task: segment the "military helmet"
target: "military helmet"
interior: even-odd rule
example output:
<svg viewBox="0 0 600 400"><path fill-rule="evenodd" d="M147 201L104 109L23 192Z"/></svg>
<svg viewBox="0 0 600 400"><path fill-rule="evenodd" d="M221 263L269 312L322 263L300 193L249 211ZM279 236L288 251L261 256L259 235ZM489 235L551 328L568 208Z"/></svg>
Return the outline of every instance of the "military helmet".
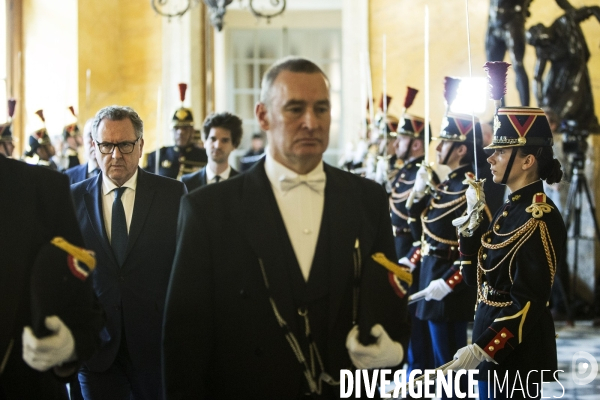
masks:
<svg viewBox="0 0 600 400"><path fill-rule="evenodd" d="M66 141L68 137L73 137L80 136L81 134L80 130L77 124L77 116L76 114L73 106L69 106L68 109L74 120L73 120L63 128L62 136L64 141Z"/></svg>
<svg viewBox="0 0 600 400"><path fill-rule="evenodd" d="M179 83L179 90L181 103L181 107L176 110L173 116L172 121L172 127L194 126L194 122L192 112L192 110L183 106L183 101L184 103L187 88L187 84L183 83Z"/></svg>
<svg viewBox="0 0 600 400"><path fill-rule="evenodd" d="M425 121L423 118L419 117L409 114L404 114L404 116L401 125L399 124L397 131L397 135L408 136L417 139L424 139L425 125Z"/></svg>
<svg viewBox="0 0 600 400"><path fill-rule="evenodd" d="M33 156L40 147L52 143L46 129L45 124L45 120L43 110L39 110L34 113L40 118L40 119L44 125L40 128L35 131L30 135L28 145L29 143L29 150L24 154L29 157Z"/></svg>
<svg viewBox="0 0 600 400"><path fill-rule="evenodd" d="M481 145L482 141L482 132L478 117L473 118L471 115L448 112L442 121L442 125L439 137L435 137L434 139L447 141L473 143L473 119L475 122L475 133L478 144Z"/></svg>
<svg viewBox="0 0 600 400"><path fill-rule="evenodd" d="M529 145L536 146L553 146L553 138L549 123L543 110L539 108L529 107L499 107L495 114L493 128L494 130L492 143L484 149L491 149L513 147Z"/></svg>

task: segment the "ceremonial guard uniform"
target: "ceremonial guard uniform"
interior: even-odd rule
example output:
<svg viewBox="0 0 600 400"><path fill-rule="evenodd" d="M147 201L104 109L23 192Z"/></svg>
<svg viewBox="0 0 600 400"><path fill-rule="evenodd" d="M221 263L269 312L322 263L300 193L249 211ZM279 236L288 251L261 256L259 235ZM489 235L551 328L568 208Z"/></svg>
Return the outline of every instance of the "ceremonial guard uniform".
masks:
<svg viewBox="0 0 600 400"><path fill-rule="evenodd" d="M478 345L494 362L482 362L479 366L479 380L493 380L494 372L502 381L508 372L509 389L519 372L524 386L529 371L547 370L544 377L545 382L555 380L552 374L557 368L557 359L554 324L550 311L547 306L559 257L566 239L566 232L563 220L556 206L544 193L542 181L538 180L514 191L495 215L488 229L483 223L472 237L460 237L461 260L465 282L478 288L477 307L473 331L473 343ZM500 107L495 118L493 143L485 149L514 148L502 184L506 181L519 146L552 146L552 133L543 111L537 108L515 107ZM538 373L533 380L539 384L542 378Z"/></svg>
<svg viewBox="0 0 600 400"><path fill-rule="evenodd" d="M46 130L45 125L29 136L29 150L24 154L27 157L33 158L34 164L54 170L58 170L58 167L52 158L55 154L55 149ZM43 113L43 110L39 110L35 112L44 124L45 120Z"/></svg>
<svg viewBox="0 0 600 400"><path fill-rule="evenodd" d="M0 154L10 158L14 150L14 145L13 143L14 139L12 135L12 131L11 127L12 123L12 117L14 113L16 102L14 99L8 99L8 114L9 120L5 123L0 125Z"/></svg>
<svg viewBox="0 0 600 400"><path fill-rule="evenodd" d="M60 163L61 170L65 170L80 165L80 162L77 149L82 143L82 137L76 119L75 121L65 126L62 133L63 143L67 146L62 153ZM74 109L71 105L69 108L71 114L76 118Z"/></svg>
<svg viewBox="0 0 600 400"><path fill-rule="evenodd" d="M194 122L191 109L183 107L187 85L179 84L182 105L174 114L172 120L172 130L176 144L174 146L162 147L159 151L159 164L158 174L175 179L180 179L182 175L192 173L203 167L207 162L207 157L204 150L194 145ZM146 170L152 173L156 173L156 152L152 152L148 154Z"/></svg>
<svg viewBox="0 0 600 400"><path fill-rule="evenodd" d="M475 118L475 130L471 115L447 113L439 139L451 143L442 164L448 164L453 151L463 145L468 149L445 181L435 186L431 194L424 197L410 208L410 217L417 222L410 224L414 237L421 237L421 264L419 290L413 297L426 294L425 301L418 301L416 313L417 318L428 321L436 367L449 362L457 350L467 344L467 322L472 321L476 296L476 291L464 283L460 267L457 232L452 224L452 220L464 214L467 206L465 194L468 187L467 180L475 178L474 170L470 161L465 163L465 157L472 161L474 129L477 140L475 151L481 152L481 129L479 123ZM438 150L443 147L441 143Z"/></svg>
<svg viewBox="0 0 600 400"><path fill-rule="evenodd" d="M411 148L414 140L424 141L424 119L404 113L402 124L397 131L398 160L405 160L403 165L392 180L390 202L392 226L397 256L403 264L409 264L412 269L413 281L408 291L409 296L419 290L420 258L420 237L413 237L408 223L409 213L406 207L407 200L413 188L417 172L424 159L424 146L420 151L418 156L414 157L411 153ZM407 358L409 374L413 369L435 369L429 330L427 321L420 320L416 316L416 304L411 304L409 308L409 314L411 318L411 334ZM401 141L405 136L409 143L402 143L402 149L400 149Z"/></svg>

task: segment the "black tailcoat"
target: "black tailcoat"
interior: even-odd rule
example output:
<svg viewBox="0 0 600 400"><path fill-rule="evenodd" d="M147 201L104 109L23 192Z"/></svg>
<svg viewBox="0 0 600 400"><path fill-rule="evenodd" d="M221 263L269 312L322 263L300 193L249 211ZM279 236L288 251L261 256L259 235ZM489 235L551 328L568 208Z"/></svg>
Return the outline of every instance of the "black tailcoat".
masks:
<svg viewBox="0 0 600 400"><path fill-rule="evenodd" d="M303 372L274 314L261 270L261 261L279 313L297 338L304 338L304 327L298 316L298 265L264 167L264 158L247 172L217 185L211 185L184 196L179 220L178 245L167 299L163 343L163 369L167 399L225 399L243 397L250 399L294 398L303 392L305 383ZM311 322L311 330L320 333L316 339L327 372L335 379L339 379L339 370L352 366L345 344L346 337L352 326L355 245L360 248L363 281L370 276L370 290L361 289L361 305L369 298L369 320L381 323L392 338L406 347L409 335L405 301L395 295L388 281L387 271L380 266L368 268L364 261L373 253L382 252L391 260L395 259L386 194L379 185L325 164L326 182L324 210L315 259L328 263L324 270L317 266L318 273L327 277L329 286L311 285L315 260L306 286L325 296L317 299L328 305ZM336 386L332 392L340 393Z"/></svg>

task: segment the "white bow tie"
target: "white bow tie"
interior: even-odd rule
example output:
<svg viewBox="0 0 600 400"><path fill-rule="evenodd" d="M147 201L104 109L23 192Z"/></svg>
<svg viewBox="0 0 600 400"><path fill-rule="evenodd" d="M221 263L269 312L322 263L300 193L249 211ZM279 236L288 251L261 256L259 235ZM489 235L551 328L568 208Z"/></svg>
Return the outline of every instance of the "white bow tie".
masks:
<svg viewBox="0 0 600 400"><path fill-rule="evenodd" d="M279 179L280 183L280 187L283 192L287 192L292 189L302 184L304 184L317 193L321 194L324 192L325 184L326 180L324 171L317 174L313 174L309 176L303 175L297 175L294 177L281 176Z"/></svg>

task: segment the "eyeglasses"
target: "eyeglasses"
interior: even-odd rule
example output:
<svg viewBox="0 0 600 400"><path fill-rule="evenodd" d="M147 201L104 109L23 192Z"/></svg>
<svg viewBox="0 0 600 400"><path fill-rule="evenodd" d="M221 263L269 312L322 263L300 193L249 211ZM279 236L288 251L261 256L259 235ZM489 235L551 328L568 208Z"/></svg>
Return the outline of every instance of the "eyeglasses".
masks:
<svg viewBox="0 0 600 400"><path fill-rule="evenodd" d="M141 138L137 138L134 142L107 143L102 143L95 141L99 150L103 154L112 154L116 146L119 148L120 153L124 154L128 154L133 152L135 145Z"/></svg>

